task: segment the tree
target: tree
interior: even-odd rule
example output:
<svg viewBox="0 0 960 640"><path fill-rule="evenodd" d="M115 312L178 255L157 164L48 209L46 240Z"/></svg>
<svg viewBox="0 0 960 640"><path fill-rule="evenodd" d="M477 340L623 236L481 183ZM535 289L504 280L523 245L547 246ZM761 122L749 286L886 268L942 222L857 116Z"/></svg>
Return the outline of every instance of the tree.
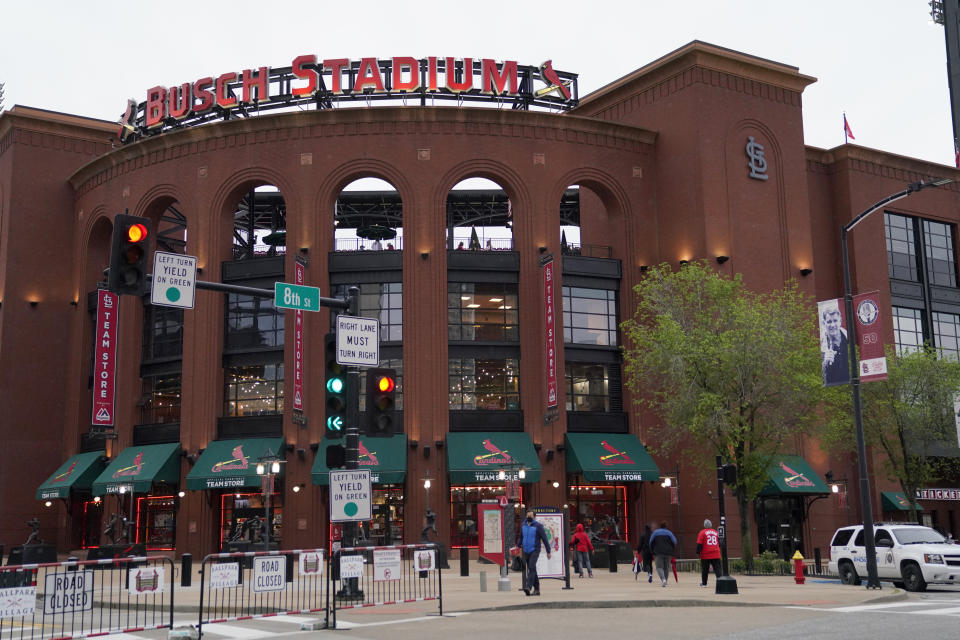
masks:
<svg viewBox="0 0 960 640"><path fill-rule="evenodd" d="M910 514L913 521L918 521L916 491L956 466L956 458L948 455L957 453L957 428L954 407L955 398L960 391L960 363L953 359L939 357L934 349L927 347L897 355L888 345L888 374L886 379L862 385L864 437L868 445L881 448L886 457L881 464L888 478L898 482L910 504ZM851 444L841 436L838 441Z"/></svg>
<svg viewBox="0 0 960 640"><path fill-rule="evenodd" d="M768 481L767 470L775 457L785 452L793 453L795 438L809 432L824 416L817 406L832 393L822 386L815 308L791 281L784 289L763 294L749 291L739 276L729 278L718 275L705 262L691 263L674 272L665 264L649 270L645 278L634 288L640 300L634 317L621 325L625 336L625 370L628 383L640 401L659 414L662 423L653 429L663 452L679 449L704 469L713 469L716 455L738 467L737 481L732 487L739 511L743 555L748 567L752 566L752 540L748 507Z"/></svg>

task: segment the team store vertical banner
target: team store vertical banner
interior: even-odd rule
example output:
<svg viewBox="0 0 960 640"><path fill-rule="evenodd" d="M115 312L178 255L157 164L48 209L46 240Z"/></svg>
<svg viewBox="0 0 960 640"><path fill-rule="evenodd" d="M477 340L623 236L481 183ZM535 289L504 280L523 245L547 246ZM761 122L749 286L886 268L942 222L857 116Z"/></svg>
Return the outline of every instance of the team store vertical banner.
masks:
<svg viewBox="0 0 960 640"><path fill-rule="evenodd" d="M879 291L869 292L854 297L854 314L856 325L857 340L859 348L859 371L862 382L882 380L887 378L887 365L883 340L884 334L882 319L879 309Z"/></svg>
<svg viewBox="0 0 960 640"><path fill-rule="evenodd" d="M298 309L295 313L294 370L294 382L293 409L297 411L303 411L303 334L304 312ZM298 261L295 264L295 284L302 286L304 283L304 265Z"/></svg>
<svg viewBox="0 0 960 640"><path fill-rule="evenodd" d="M558 390L556 369L555 325L554 302L554 263L553 256L549 255L540 260L543 270L545 321L546 367L547 403L547 409L555 408L558 403Z"/></svg>
<svg viewBox="0 0 960 640"><path fill-rule="evenodd" d="M101 288L98 292L95 350L95 368L92 409L92 426L114 426L114 411L115 377L118 331L118 308L119 296Z"/></svg>

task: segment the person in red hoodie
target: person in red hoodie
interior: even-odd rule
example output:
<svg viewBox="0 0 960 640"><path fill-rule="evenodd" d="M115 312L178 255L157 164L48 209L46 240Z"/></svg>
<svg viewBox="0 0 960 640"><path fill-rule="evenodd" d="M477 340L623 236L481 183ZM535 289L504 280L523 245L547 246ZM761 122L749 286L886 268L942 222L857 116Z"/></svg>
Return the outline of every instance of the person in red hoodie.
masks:
<svg viewBox="0 0 960 640"><path fill-rule="evenodd" d="M718 532L712 528L712 522L708 519L704 521L704 529L699 532L697 540L697 550L700 556L701 562L701 572L702 574L701 587L706 587L710 567L713 567L715 576L720 577L720 567L721 551L718 543L719 539Z"/></svg>
<svg viewBox="0 0 960 640"><path fill-rule="evenodd" d="M576 553L579 577L583 579L583 568L586 566L590 578L593 578L592 568L590 558L590 552L593 552L594 548L588 536L585 532L582 524L577 524L576 530L573 536L571 543Z"/></svg>

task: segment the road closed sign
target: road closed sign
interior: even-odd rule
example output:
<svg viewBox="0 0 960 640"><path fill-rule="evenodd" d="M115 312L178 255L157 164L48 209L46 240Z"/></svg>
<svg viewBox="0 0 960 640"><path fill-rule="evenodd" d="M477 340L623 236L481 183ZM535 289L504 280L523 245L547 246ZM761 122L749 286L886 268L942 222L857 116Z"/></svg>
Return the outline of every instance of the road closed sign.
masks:
<svg viewBox="0 0 960 640"><path fill-rule="evenodd" d="M85 611L91 611L93 607L94 575L94 570L55 572L46 574L45 579L43 600L44 604L44 611L45 615L71 613Z"/></svg>
<svg viewBox="0 0 960 640"><path fill-rule="evenodd" d="M254 557L253 570L253 592L262 592L281 591L285 589L286 561L284 556L266 556L262 557Z"/></svg>
<svg viewBox="0 0 960 640"><path fill-rule="evenodd" d="M331 471L329 478L330 506L330 522L350 522L370 520L372 516L371 497L371 482L369 468L360 470L351 470Z"/></svg>

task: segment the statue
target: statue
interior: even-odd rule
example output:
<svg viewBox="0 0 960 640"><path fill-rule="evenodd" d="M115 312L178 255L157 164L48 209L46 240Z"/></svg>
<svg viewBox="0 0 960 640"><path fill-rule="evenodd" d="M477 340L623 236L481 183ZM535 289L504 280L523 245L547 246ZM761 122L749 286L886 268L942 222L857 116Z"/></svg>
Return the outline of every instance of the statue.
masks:
<svg viewBox="0 0 960 640"><path fill-rule="evenodd" d="M119 519L119 514L113 513L110 518L107 525L104 529L103 533L109 540L111 545L117 544L116 525Z"/></svg>
<svg viewBox="0 0 960 640"><path fill-rule="evenodd" d="M264 531L263 521L257 516L253 516L247 520L244 524L245 527L249 533L248 540L251 542L257 542L263 539Z"/></svg>
<svg viewBox="0 0 960 640"><path fill-rule="evenodd" d="M435 522L436 522L437 514L428 509L425 515L424 520L425 525L421 533L420 542L426 543L430 542L430 536L429 532L432 530L435 535L437 532Z"/></svg>
<svg viewBox="0 0 960 640"><path fill-rule="evenodd" d="M29 536L23 546L28 546L32 544L42 544L43 540L39 536L39 529L40 527L38 519L34 517L26 523L32 530Z"/></svg>

